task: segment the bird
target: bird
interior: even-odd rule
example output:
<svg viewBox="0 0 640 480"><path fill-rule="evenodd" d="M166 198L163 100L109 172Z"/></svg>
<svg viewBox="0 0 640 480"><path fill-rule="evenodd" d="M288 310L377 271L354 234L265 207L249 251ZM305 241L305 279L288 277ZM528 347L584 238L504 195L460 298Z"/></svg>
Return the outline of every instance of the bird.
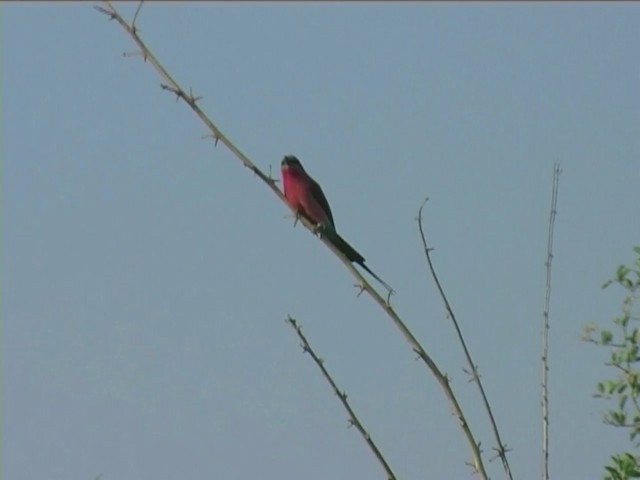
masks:
<svg viewBox="0 0 640 480"><path fill-rule="evenodd" d="M315 231L320 233L332 243L350 262L358 264L386 288L390 294L394 292L393 288L386 283L365 264L365 258L337 233L332 212L328 202L320 186L305 170L298 158L293 155L285 155L281 163L281 174L285 200L293 209L296 213L296 217L302 215L315 225Z"/></svg>

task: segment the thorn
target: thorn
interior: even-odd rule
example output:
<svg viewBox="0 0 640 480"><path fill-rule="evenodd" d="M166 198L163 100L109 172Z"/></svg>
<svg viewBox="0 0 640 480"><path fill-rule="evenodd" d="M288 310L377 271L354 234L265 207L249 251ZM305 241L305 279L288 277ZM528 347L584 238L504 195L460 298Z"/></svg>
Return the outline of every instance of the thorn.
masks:
<svg viewBox="0 0 640 480"><path fill-rule="evenodd" d="M146 59L146 55L141 51L136 51L134 52L123 52L123 57L130 57L137 56L141 56Z"/></svg>
<svg viewBox="0 0 640 480"><path fill-rule="evenodd" d="M357 283L352 285L359 290L356 296L356 298L359 298L365 290L365 287L363 283Z"/></svg>
<svg viewBox="0 0 640 480"><path fill-rule="evenodd" d="M94 6L94 10L95 9L99 12L108 16L109 17L109 21L116 19L116 15L114 11L112 10L108 10L100 6Z"/></svg>
<svg viewBox="0 0 640 480"><path fill-rule="evenodd" d="M210 138L214 140L214 147L218 147L217 146L219 140L219 136L216 134L206 134L201 136L201 139L205 139Z"/></svg>
<svg viewBox="0 0 640 480"><path fill-rule="evenodd" d="M166 90L171 92L175 94L176 96L176 101L178 101L183 95L183 93L179 90L174 87L161 83L160 85L163 90Z"/></svg>
<svg viewBox="0 0 640 480"><path fill-rule="evenodd" d="M191 86L189 89L189 99L190 103L195 103L204 97L200 96L196 96L194 97Z"/></svg>
<svg viewBox="0 0 640 480"><path fill-rule="evenodd" d="M273 177L273 175L272 164L269 164L268 177L273 183L279 183L279 179Z"/></svg>

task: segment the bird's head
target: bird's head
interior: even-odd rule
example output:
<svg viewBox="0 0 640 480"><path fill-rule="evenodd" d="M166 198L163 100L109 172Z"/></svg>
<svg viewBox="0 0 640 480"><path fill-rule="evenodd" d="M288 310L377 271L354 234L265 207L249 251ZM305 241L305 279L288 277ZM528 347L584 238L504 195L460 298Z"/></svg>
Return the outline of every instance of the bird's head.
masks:
<svg viewBox="0 0 640 480"><path fill-rule="evenodd" d="M301 164L297 157L290 155L285 155L281 163L281 169L284 170L289 170L287 169L305 171Z"/></svg>

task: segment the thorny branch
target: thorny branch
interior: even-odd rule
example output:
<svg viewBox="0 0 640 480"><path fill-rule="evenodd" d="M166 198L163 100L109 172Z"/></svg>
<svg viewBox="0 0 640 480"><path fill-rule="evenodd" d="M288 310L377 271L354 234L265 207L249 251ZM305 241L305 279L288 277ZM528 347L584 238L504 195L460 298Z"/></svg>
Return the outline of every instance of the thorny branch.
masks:
<svg viewBox="0 0 640 480"><path fill-rule="evenodd" d="M429 199L427 197L419 208L417 219L419 230L425 254L431 274L433 278L442 299L443 299L447 313L454 326L470 369L471 380L477 384L491 423L494 435L498 446L495 448L497 455L501 460L507 477L511 480L513 479L512 473L506 455L508 450L501 440L495 419L479 375L477 366L473 361L452 308L441 285L433 264L430 253L433 249L428 247L425 234L423 228L423 209Z"/></svg>
<svg viewBox="0 0 640 480"><path fill-rule="evenodd" d="M462 430L471 452L471 465L474 471L482 479L488 479L480 453L479 445L475 440L460 406L449 384L448 377L440 371L435 363L397 314L389 302L389 297L385 299L368 283L362 275L342 253L337 250L331 242L320 236L321 241L337 256L357 280L357 286L368 293L379 306L384 310L400 331L412 349L427 366L437 380L449 402ZM271 189L274 194L295 214L293 210L285 200L283 195L272 178L266 175L242 152L226 137L198 106L194 97L186 94L184 89L177 83L157 60L139 36L134 28L128 24L109 2L105 0L106 7L94 7L100 12L117 21L139 47L144 59L150 63L163 79L164 89L170 90L186 103L207 126L215 139L224 145L250 170ZM298 218L310 232L314 232L315 226L304 217Z"/></svg>
<svg viewBox="0 0 640 480"><path fill-rule="evenodd" d="M546 280L543 316L542 341L542 355L541 360L542 364L541 387L541 405L543 437L542 442L542 480L547 480L549 477L548 465L549 461L549 410L548 387L548 332L550 327L549 318L549 313L551 293L551 267L553 256L552 251L558 192L559 177L562 172L558 163L554 164L552 187L552 195L548 225L547 248L547 252L545 264L546 270Z"/></svg>
<svg viewBox="0 0 640 480"><path fill-rule="evenodd" d="M395 476L390 467L375 443L358 418L348 401L346 392L340 390L328 371L324 366L324 362L314 351L303 333L301 327L294 318L288 315L287 321L291 327L295 330L302 343L301 344L304 353L308 353L312 358L326 379L333 389L336 395L340 400L343 406L348 413L350 418L350 424L356 427L371 450L385 471L388 480L395 480Z"/></svg>
<svg viewBox="0 0 640 480"><path fill-rule="evenodd" d="M194 97L190 90L189 94L180 86L158 61L137 33L136 29L129 25L109 2L105 1L106 8L95 6L94 8L105 15L109 16L110 20L116 20L131 37L138 46L144 59L150 63L162 78L161 88L175 94L178 100L183 100L196 114L210 130L216 146L219 142L226 146L240 161L271 189L294 214L297 213L289 206L274 179L267 175L230 141L199 107L196 102L202 97ZM319 237L333 252L356 278L358 286L366 291L374 298L379 295L361 274L341 252L334 247L332 243L323 237ZM300 217L300 220L310 232L314 233L315 226L304 217ZM388 298L382 302L389 303Z"/></svg>

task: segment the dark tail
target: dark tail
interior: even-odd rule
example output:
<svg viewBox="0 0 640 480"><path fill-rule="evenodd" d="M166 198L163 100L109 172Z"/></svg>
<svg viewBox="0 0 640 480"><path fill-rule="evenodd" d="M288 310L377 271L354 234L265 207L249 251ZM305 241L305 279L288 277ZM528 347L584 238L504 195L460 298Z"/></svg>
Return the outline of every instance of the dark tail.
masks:
<svg viewBox="0 0 640 480"><path fill-rule="evenodd" d="M349 261L357 263L363 268L391 293L394 293L394 289L373 272L365 263L364 257L349 244L336 232L334 237L333 235L331 239L335 247L342 252Z"/></svg>

